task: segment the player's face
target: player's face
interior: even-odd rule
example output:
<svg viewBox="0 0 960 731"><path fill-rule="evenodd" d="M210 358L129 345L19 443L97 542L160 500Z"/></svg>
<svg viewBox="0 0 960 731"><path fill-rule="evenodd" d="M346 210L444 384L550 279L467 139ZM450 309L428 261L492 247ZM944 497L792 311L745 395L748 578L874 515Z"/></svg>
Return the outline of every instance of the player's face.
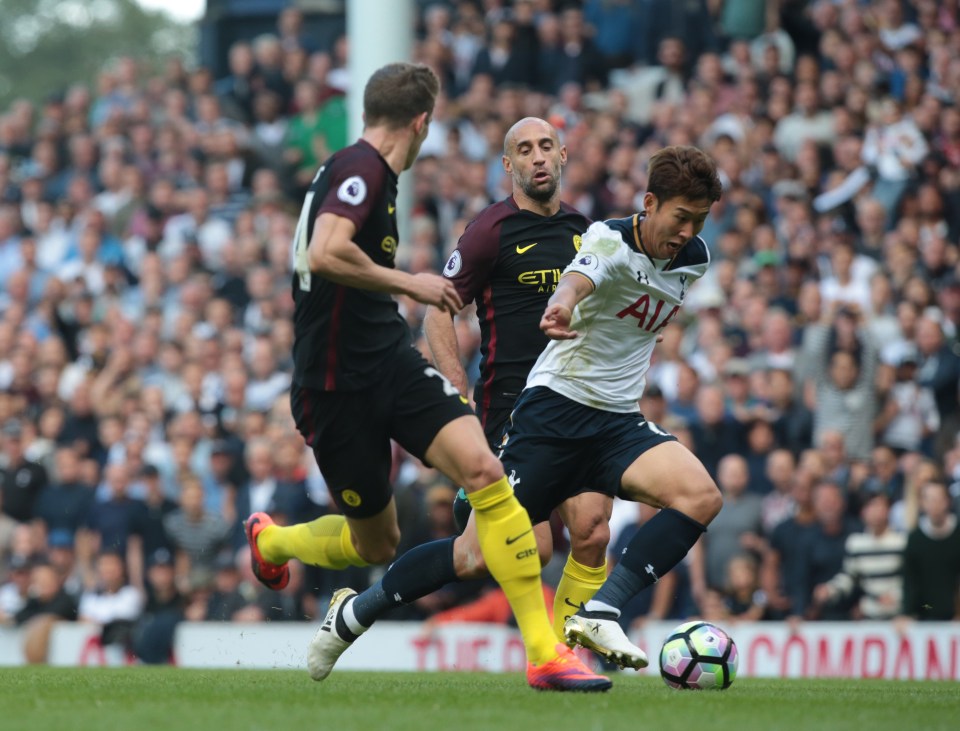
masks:
<svg viewBox="0 0 960 731"><path fill-rule="evenodd" d="M656 259L673 259L685 245L701 231L712 204L709 200L692 200L685 197L672 198L664 201L659 201L656 196L648 192L644 197L644 206L646 213L646 219L643 231L643 244L649 254Z"/></svg>
<svg viewBox="0 0 960 731"><path fill-rule="evenodd" d="M560 144L555 131L545 123L532 121L516 130L510 153L503 158L504 169L512 175L514 188L522 191L524 195L536 201L543 202L549 201L558 193L561 177L561 167L566 163L566 148Z"/></svg>

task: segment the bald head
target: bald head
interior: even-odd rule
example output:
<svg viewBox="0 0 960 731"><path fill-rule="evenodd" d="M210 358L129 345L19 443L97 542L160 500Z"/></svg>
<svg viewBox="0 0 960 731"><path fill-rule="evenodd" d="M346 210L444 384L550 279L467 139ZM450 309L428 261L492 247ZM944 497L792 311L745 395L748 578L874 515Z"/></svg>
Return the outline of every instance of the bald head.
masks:
<svg viewBox="0 0 960 731"><path fill-rule="evenodd" d="M543 215L551 215L559 211L561 169L566 161L566 148L560 144L557 130L543 119L527 117L514 124L505 135L503 162L504 169L512 178L513 197L519 207Z"/></svg>
<svg viewBox="0 0 960 731"><path fill-rule="evenodd" d="M507 132L504 139L503 153L504 157L511 157L515 154L519 140L534 140L546 137L552 139L555 145L559 147L559 138L557 130L547 121L536 117L526 117L515 123Z"/></svg>

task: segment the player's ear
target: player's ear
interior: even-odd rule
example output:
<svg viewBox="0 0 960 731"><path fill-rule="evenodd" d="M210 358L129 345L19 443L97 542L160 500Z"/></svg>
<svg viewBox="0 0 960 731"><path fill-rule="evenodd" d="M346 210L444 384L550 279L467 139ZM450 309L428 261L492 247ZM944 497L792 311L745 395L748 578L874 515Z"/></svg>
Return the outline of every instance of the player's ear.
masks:
<svg viewBox="0 0 960 731"><path fill-rule="evenodd" d="M420 135L423 130L429 123L430 112L424 112L414 117L413 127L416 135Z"/></svg>
<svg viewBox="0 0 960 731"><path fill-rule="evenodd" d="M510 157L505 154L502 158L502 163L504 170L507 174L512 174L512 161Z"/></svg>
<svg viewBox="0 0 960 731"><path fill-rule="evenodd" d="M567 149L565 145L561 145L560 150L560 164L565 165L567 161Z"/></svg>
<svg viewBox="0 0 960 731"><path fill-rule="evenodd" d="M646 214L648 215L659 207L657 196L650 192L646 192L643 198L643 206Z"/></svg>

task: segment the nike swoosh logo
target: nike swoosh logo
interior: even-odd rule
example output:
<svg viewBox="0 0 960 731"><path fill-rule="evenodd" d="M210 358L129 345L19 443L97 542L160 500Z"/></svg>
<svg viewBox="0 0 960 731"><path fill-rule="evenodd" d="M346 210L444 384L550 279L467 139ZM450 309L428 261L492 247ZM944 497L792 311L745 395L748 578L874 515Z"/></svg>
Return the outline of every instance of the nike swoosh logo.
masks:
<svg viewBox="0 0 960 731"><path fill-rule="evenodd" d="M522 247L519 245L516 246L516 251L518 254L522 254L529 250L538 244L538 242Z"/></svg>
<svg viewBox="0 0 960 731"><path fill-rule="evenodd" d="M395 206L391 205L388 204L388 214L392 215L395 211L396 210Z"/></svg>
<svg viewBox="0 0 960 731"><path fill-rule="evenodd" d="M527 534L532 532L532 528L512 538L508 537L505 544L510 545L517 541Z"/></svg>

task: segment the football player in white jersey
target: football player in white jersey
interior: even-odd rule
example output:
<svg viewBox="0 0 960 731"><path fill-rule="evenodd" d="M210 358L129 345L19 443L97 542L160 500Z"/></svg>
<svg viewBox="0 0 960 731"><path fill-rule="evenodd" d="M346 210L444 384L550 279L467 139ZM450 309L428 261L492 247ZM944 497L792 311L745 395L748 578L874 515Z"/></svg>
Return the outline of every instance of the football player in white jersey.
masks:
<svg viewBox="0 0 960 731"><path fill-rule="evenodd" d="M577 609L564 626L567 641L588 647L622 667L644 668L649 662L641 649L631 644L617 622L620 607L634 594L651 585L681 560L720 510L722 502L719 490L700 461L671 435L643 417L638 408L657 335L676 314L691 284L705 273L710 261L707 247L698 234L721 189L715 163L696 147L667 147L651 157L643 211L629 218L591 224L572 263L568 265L542 317L540 328L552 339L532 370L511 415L500 457L514 492L535 525L547 520L553 508L588 490L605 496L605 501L588 501L593 521L607 522L614 495L663 508L636 533L622 558L593 599ZM473 516L462 535L455 539L452 560L443 572L434 570L432 587L422 580L396 592L397 602L409 603L452 581L487 576ZM504 537L508 547L527 533ZM359 635L369 627L354 623L350 630ZM387 574L404 563L405 555L392 565Z"/></svg>
<svg viewBox="0 0 960 731"><path fill-rule="evenodd" d="M584 235L581 250L564 274L544 313L540 326L552 340L535 365L515 409L501 458L520 500L536 524L543 482L551 483L548 465L559 471L580 470L586 481L621 497L661 508L632 538L612 573L595 595L565 623L565 637L625 667L646 666L646 656L628 641L617 621L621 606L673 568L696 542L723 505L720 493L700 460L673 437L642 417L638 408L657 335L676 314L692 282L704 275L709 263L709 252L699 235L713 202L720 198L721 187L713 160L695 147L669 147L651 157L644 211L630 218L593 224ZM523 491L523 479L534 480L531 497Z"/></svg>

